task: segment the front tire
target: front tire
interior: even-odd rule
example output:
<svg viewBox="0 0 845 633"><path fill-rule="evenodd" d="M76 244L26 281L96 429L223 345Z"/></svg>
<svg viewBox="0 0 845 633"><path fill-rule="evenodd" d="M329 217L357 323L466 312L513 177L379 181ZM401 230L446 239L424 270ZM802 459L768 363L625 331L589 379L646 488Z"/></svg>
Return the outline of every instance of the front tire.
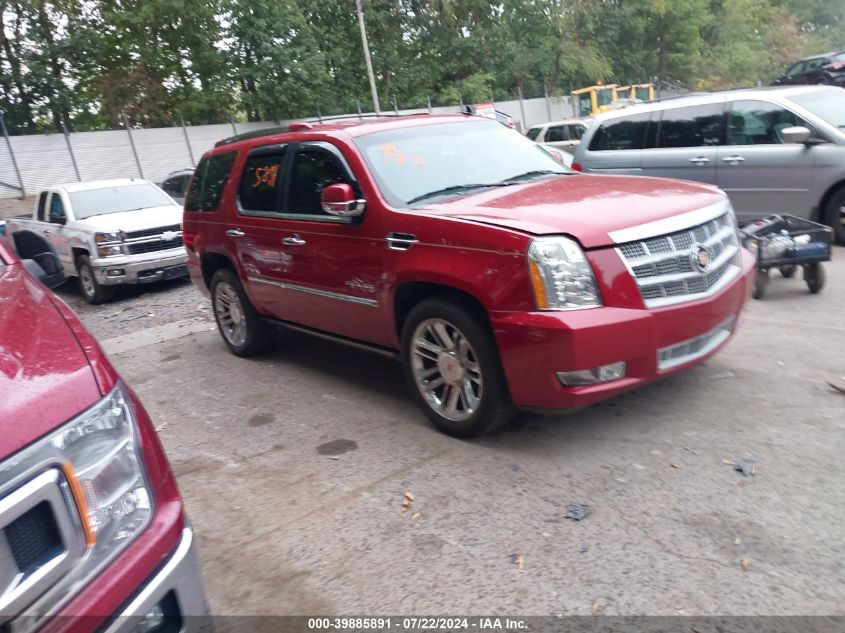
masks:
<svg viewBox="0 0 845 633"><path fill-rule="evenodd" d="M508 422L515 413L493 336L483 318L471 304L461 298L446 295L423 301L412 309L404 324L402 334L402 359L405 378L416 402L438 429L449 435L463 438L477 436L490 431Z"/></svg>
<svg viewBox="0 0 845 633"><path fill-rule="evenodd" d="M824 287L826 278L823 266L818 262L813 262L804 266L804 280L811 294L817 294Z"/></svg>
<svg viewBox="0 0 845 633"><path fill-rule="evenodd" d="M845 186L836 191L828 202L825 208L824 223L831 227L834 232L834 238L838 244L845 245Z"/></svg>
<svg viewBox="0 0 845 633"><path fill-rule="evenodd" d="M88 303L95 305L107 302L113 298L114 292L114 287L103 285L98 283L88 256L83 254L77 258L77 270L81 289L84 297Z"/></svg>
<svg viewBox="0 0 845 633"><path fill-rule="evenodd" d="M248 299L236 273L231 268L223 268L216 271L212 277L211 284L212 307L221 337L232 353L240 357L248 357L260 354L272 347L274 331L259 315Z"/></svg>

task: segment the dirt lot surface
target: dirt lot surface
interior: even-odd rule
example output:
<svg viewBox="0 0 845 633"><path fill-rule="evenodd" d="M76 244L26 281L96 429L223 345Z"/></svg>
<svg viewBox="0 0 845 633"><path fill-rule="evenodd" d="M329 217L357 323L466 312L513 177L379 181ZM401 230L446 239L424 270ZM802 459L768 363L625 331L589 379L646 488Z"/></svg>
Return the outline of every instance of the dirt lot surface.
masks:
<svg viewBox="0 0 845 633"><path fill-rule="evenodd" d="M113 361L150 410L170 456L197 533L208 597L214 614L713 614L845 614L845 398L826 383L845 374L845 249L837 249L824 292L810 296L800 280L774 278L765 301L751 302L739 334L721 353L700 367L575 415L550 417L522 414L515 423L482 440L458 441L437 433L410 402L395 362L302 336L281 336L278 350L258 360L241 360L228 353L200 305L205 301L190 285L178 283L80 313L95 333L102 335ZM568 503L588 504L593 511L581 521L564 518ZM134 314L147 310L157 316L119 322L109 315L125 307ZM755 461L754 475L746 477L733 466L746 457ZM178 321L149 327L165 314ZM405 492L414 497L403 510Z"/></svg>

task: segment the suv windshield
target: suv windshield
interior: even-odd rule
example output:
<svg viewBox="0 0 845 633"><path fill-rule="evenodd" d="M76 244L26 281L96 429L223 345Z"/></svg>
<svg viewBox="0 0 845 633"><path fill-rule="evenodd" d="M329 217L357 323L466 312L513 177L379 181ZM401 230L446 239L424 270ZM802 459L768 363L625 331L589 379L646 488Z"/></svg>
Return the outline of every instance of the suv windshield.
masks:
<svg viewBox="0 0 845 633"><path fill-rule="evenodd" d="M76 219L84 219L92 216L129 211L162 206L173 206L173 201L164 193L152 184L145 183L130 185L124 185L69 193L71 203Z"/></svg>
<svg viewBox="0 0 845 633"><path fill-rule="evenodd" d="M791 100L818 116L839 129L845 129L845 90L832 90L822 90L791 96Z"/></svg>
<svg viewBox="0 0 845 633"><path fill-rule="evenodd" d="M363 155L382 193L391 205L401 207L439 195L461 195L489 187L502 186L557 174L574 173L559 163L539 146L515 130L509 129L496 122L474 119L466 121L416 126L366 135L356 139L356 143Z"/></svg>

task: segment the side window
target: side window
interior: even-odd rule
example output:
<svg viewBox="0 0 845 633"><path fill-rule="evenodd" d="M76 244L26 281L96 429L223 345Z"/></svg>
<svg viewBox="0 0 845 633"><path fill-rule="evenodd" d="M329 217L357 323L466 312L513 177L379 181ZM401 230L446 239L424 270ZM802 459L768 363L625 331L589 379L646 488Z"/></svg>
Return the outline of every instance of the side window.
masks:
<svg viewBox="0 0 845 633"><path fill-rule="evenodd" d="M345 182L354 186L340 160L330 151L317 146L305 146L299 148L296 153L289 183L288 204L286 212L292 214L321 215L327 215L322 209L320 201L321 192L327 185L339 182Z"/></svg>
<svg viewBox="0 0 845 633"><path fill-rule="evenodd" d="M583 136L585 130L585 126L572 124L568 126L569 140L580 140Z"/></svg>
<svg viewBox="0 0 845 633"><path fill-rule="evenodd" d="M561 125L562 126L557 126L549 127L546 132L544 140L546 142L560 142L566 140L565 131L565 126Z"/></svg>
<svg viewBox="0 0 845 633"><path fill-rule="evenodd" d="M238 189L238 197L241 210L245 212L253 211L258 212L278 212L283 180L283 169L285 153L285 146L274 145L269 147L261 147L253 150L248 156Z"/></svg>
<svg viewBox="0 0 845 633"><path fill-rule="evenodd" d="M722 103L670 109L663 111L658 140L658 147L665 148L678 148L720 145L724 143L724 117L722 111Z"/></svg>
<svg viewBox="0 0 845 633"><path fill-rule="evenodd" d="M625 118L609 121L601 125L592 138L589 149L593 151L642 149L644 145L644 140L649 123L650 116L647 112Z"/></svg>
<svg viewBox="0 0 845 633"><path fill-rule="evenodd" d="M37 210L37 219L40 221L46 221L45 213L46 203L49 192L45 191L40 193Z"/></svg>
<svg viewBox="0 0 845 633"><path fill-rule="evenodd" d="M541 128L530 128L527 133L527 137L532 140L536 140L536 139L539 134Z"/></svg>
<svg viewBox="0 0 845 633"><path fill-rule="evenodd" d="M786 71L785 76L791 77L796 75L800 73L804 69L805 63L803 62L798 62L791 67Z"/></svg>
<svg viewBox="0 0 845 633"><path fill-rule="evenodd" d="M185 183L182 176L177 176L165 180L162 184L162 189L169 195L177 197L181 197L183 194L183 188Z"/></svg>
<svg viewBox="0 0 845 633"><path fill-rule="evenodd" d="M61 197L58 193L55 192L51 195L49 207L49 222L55 222L66 217L64 206Z"/></svg>
<svg viewBox="0 0 845 633"><path fill-rule="evenodd" d="M793 126L804 126L813 129L808 123L790 111L770 102L760 101L736 101L731 104L731 109L728 119L727 141L729 145L783 144L783 142L782 129Z"/></svg>
<svg viewBox="0 0 845 633"><path fill-rule="evenodd" d="M195 177L192 181L185 206L185 211L212 211L218 208L222 194L229 177L236 156L236 152L229 152L209 157L204 157L200 162L195 172Z"/></svg>

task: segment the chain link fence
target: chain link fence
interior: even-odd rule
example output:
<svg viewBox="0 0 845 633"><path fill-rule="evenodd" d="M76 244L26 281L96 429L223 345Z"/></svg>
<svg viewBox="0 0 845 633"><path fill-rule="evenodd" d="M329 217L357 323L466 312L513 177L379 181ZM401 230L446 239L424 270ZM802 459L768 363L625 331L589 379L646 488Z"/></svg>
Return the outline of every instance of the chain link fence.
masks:
<svg viewBox="0 0 845 633"><path fill-rule="evenodd" d="M44 188L66 182L135 177L160 182L172 171L195 167L197 160L219 140L237 134L287 124L287 120L267 122L231 123L210 125L144 129L127 128L119 130L15 136L8 136L4 126L0 127L3 137L0 141L0 198L25 197L36 193ZM570 117L573 112L569 97L542 97L494 102L496 109L510 116L521 131L536 123ZM382 104L382 111L387 114L408 114L430 112L435 114L460 112L460 105L404 110L392 104ZM323 117L320 113L306 120L319 122ZM354 111L349 117L359 116Z"/></svg>

